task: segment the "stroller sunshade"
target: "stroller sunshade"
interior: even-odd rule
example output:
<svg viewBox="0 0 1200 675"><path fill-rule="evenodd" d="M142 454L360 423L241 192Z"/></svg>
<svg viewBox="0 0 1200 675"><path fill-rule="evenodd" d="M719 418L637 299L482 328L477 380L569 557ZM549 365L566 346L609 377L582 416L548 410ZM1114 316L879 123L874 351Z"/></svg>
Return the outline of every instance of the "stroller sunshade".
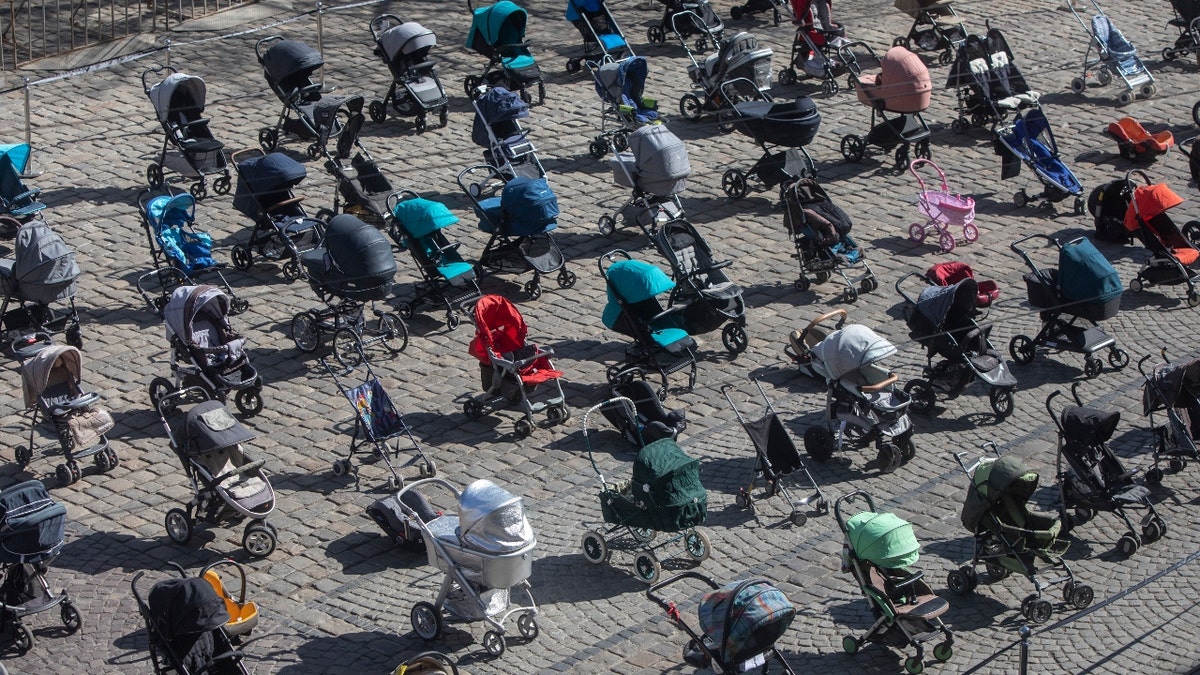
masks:
<svg viewBox="0 0 1200 675"><path fill-rule="evenodd" d="M865 105L897 113L906 114L922 112L929 107L932 93L932 82L927 68L919 56L901 46L896 46L889 49L881 59L879 73L864 73L856 89L859 100Z"/></svg>
<svg viewBox="0 0 1200 675"><path fill-rule="evenodd" d="M526 516L521 498L516 496L486 479L480 479L466 486L459 495L459 537L463 544L472 549L497 554L512 553L537 542Z"/></svg>
<svg viewBox="0 0 1200 675"><path fill-rule="evenodd" d="M544 233L556 228L560 210L557 198L544 177L534 179L522 176L518 176L509 181L503 189L501 196L501 211L506 233L513 236L530 236Z"/></svg>
<svg viewBox="0 0 1200 675"><path fill-rule="evenodd" d="M276 43L262 55L262 64L268 76L276 83L282 83L286 80L298 77L306 77L325 64L319 52L306 44L298 41L285 39Z"/></svg>
<svg viewBox="0 0 1200 675"><path fill-rule="evenodd" d="M499 126L506 122L512 122L519 119L527 118L529 114L529 105L522 100L518 94L503 87L493 87L475 102L477 113L474 120L472 130L472 142L482 147L489 147L491 140L488 133L487 127L494 125Z"/></svg>
<svg viewBox="0 0 1200 675"><path fill-rule="evenodd" d="M429 235L438 230L447 228L457 223L459 219L443 203L418 197L401 201L394 206L393 215L408 234L415 238L421 238Z"/></svg>
<svg viewBox="0 0 1200 675"><path fill-rule="evenodd" d="M424 50L428 50L436 45L436 37L434 33L415 22L406 22L388 29L380 37L380 44L388 60L393 63Z"/></svg>
<svg viewBox="0 0 1200 675"><path fill-rule="evenodd" d="M223 318L229 315L231 304L229 298L220 288L212 285L182 286L175 289L163 310L164 321L171 334L182 336L185 342L190 344L194 343L194 323L203 314Z"/></svg>
<svg viewBox="0 0 1200 675"><path fill-rule="evenodd" d="M214 452L253 440L256 436L235 418L220 401L210 400L198 404L188 411L184 421L183 452L186 456L193 457Z"/></svg>
<svg viewBox="0 0 1200 675"><path fill-rule="evenodd" d="M911 524L891 513L878 513L866 511L856 514L846 522L847 537L855 555L859 558L888 569L911 567L919 560L919 544L916 538Z"/></svg>
<svg viewBox="0 0 1200 675"><path fill-rule="evenodd" d="M1120 419L1120 411L1107 411L1087 407L1069 406L1063 410L1061 419L1065 435L1068 441L1080 443L1087 445L1098 445L1107 442L1115 432Z"/></svg>
<svg viewBox="0 0 1200 675"><path fill-rule="evenodd" d="M66 508L51 498L45 487L40 481L32 480L12 486L0 492L0 562L14 564L47 559L57 554L65 539Z"/></svg>
<svg viewBox="0 0 1200 675"><path fill-rule="evenodd" d="M34 219L24 224L18 229L14 250L13 278L20 284L20 297L29 302L48 303L74 294L74 282L81 273L72 250L44 219Z"/></svg>
<svg viewBox="0 0 1200 675"><path fill-rule="evenodd" d="M508 0L502 0L488 7L482 7L474 10L471 27L465 45L467 49L487 55L501 47L519 45L524 41L527 18L526 10Z"/></svg>
<svg viewBox="0 0 1200 675"><path fill-rule="evenodd" d="M978 283L972 278L968 277L950 286L930 286L922 291L916 303L918 311L935 326L939 327L948 323L953 324L960 319L969 318L976 306L978 291Z"/></svg>
<svg viewBox="0 0 1200 675"><path fill-rule="evenodd" d="M234 199L234 206L238 211L251 218L256 218L260 211L286 196L286 192L301 182L308 175L305 166L283 153L275 152L239 162L236 167L239 179Z"/></svg>
<svg viewBox="0 0 1200 675"><path fill-rule="evenodd" d="M166 579L155 584L150 591L147 601L149 609L171 638L208 632L224 625L229 621L229 614L224 601L207 580L199 577L190 577L177 579Z"/></svg>
<svg viewBox="0 0 1200 675"><path fill-rule="evenodd" d="M148 94L160 122L168 122L171 113L191 113L197 117L204 111L206 96L206 85L203 79L197 76L175 72L151 88Z"/></svg>
<svg viewBox="0 0 1200 675"><path fill-rule="evenodd" d="M1058 276L1061 294L1067 301L1106 303L1120 296L1124 290L1118 272L1087 238L1082 238L1063 245L1060 251Z"/></svg>
<svg viewBox="0 0 1200 675"><path fill-rule="evenodd" d="M876 363L898 352L897 348L891 343L866 326L859 324L852 324L832 333L813 348L812 353L816 363L820 364L832 379L838 379L865 366Z"/></svg>

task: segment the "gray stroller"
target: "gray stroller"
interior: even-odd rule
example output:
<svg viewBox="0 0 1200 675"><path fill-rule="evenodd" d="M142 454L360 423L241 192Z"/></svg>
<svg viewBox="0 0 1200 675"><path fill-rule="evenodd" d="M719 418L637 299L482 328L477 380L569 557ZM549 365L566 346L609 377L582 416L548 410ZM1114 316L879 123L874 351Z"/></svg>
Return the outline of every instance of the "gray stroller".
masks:
<svg viewBox="0 0 1200 675"><path fill-rule="evenodd" d="M609 236L616 230L618 216L628 226L638 225L649 236L659 224L685 217L677 194L687 188L687 179L691 173L686 144L663 125L648 125L640 128L628 135L629 152L617 152L610 161L615 184L633 189L631 196L614 214L601 216L598 226L602 235Z"/></svg>

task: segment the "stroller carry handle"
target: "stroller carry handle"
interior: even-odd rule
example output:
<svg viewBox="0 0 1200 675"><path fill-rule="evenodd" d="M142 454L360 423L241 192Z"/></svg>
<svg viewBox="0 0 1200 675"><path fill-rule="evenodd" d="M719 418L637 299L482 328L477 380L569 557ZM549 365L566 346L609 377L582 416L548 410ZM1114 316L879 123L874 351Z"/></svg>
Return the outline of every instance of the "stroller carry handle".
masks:
<svg viewBox="0 0 1200 675"><path fill-rule="evenodd" d="M1152 182L1147 174L1142 169L1134 169L1126 172L1125 181L1128 183L1132 183L1132 178L1134 174L1140 175L1146 185L1151 185Z"/></svg>
<svg viewBox="0 0 1200 675"><path fill-rule="evenodd" d="M736 77L738 78L727 79L722 81L719 86L721 93L730 101L738 101L743 100L738 94L738 90L735 85L743 84L747 86L752 90L756 92L753 100L761 100L769 102L775 101L771 95L759 89L754 81L744 77ZM733 105L732 110L736 116L741 117L741 113L737 109L736 105ZM725 89L732 86L732 95Z"/></svg>
<svg viewBox="0 0 1200 675"><path fill-rule="evenodd" d="M602 255L598 258L598 266L602 276L607 277L607 268L617 261L624 260L632 260L632 255L628 252L622 249L616 249Z"/></svg>
<svg viewBox="0 0 1200 675"><path fill-rule="evenodd" d="M445 479L437 477L431 477L417 480L407 484L395 494L396 501L402 512L405 516L416 522L424 522L416 511L410 507L406 501L401 498L405 494L418 488L428 485L432 485L449 491L457 500L460 495L459 490Z"/></svg>
<svg viewBox="0 0 1200 675"><path fill-rule="evenodd" d="M393 212L396 206L402 201L419 198L421 196L416 192L409 189L401 189L395 191L388 195L385 203L389 214Z"/></svg>
<svg viewBox="0 0 1200 675"><path fill-rule="evenodd" d="M872 496L868 492L861 490L856 490L840 497L835 501L834 508L835 517L843 533L846 533L846 524L847 520L842 513L842 506L844 502L848 506L857 501L865 501L867 511L875 512L876 508Z"/></svg>
<svg viewBox="0 0 1200 675"><path fill-rule="evenodd" d="M304 196L295 196L280 201L266 208L267 213L278 211L286 207L297 205L304 201Z"/></svg>
<svg viewBox="0 0 1200 675"><path fill-rule="evenodd" d="M265 152L259 148L246 148L232 152L229 156L230 162L236 165L245 159L251 159L265 156Z"/></svg>
<svg viewBox="0 0 1200 675"><path fill-rule="evenodd" d="M147 81L147 75L152 74L166 73L162 78L178 72L177 68L167 65L156 64L147 68L143 71L141 76L144 92L149 95L151 87Z"/></svg>
<svg viewBox="0 0 1200 675"><path fill-rule="evenodd" d="M858 388L863 394L877 393L894 384L898 381L898 375L891 373L885 380L873 385L865 385Z"/></svg>
<svg viewBox="0 0 1200 675"><path fill-rule="evenodd" d="M382 14L372 19L369 23L369 28L374 42L378 43L383 32L387 29L404 23L400 17L394 14Z"/></svg>
<svg viewBox="0 0 1200 675"><path fill-rule="evenodd" d="M930 159L919 158L912 161L909 165L909 170L919 182L921 192L926 192L926 184L921 175L917 172L917 168L924 165L929 165L936 171L940 179L942 192L948 192L949 188L945 172L935 163Z"/></svg>
<svg viewBox="0 0 1200 675"><path fill-rule="evenodd" d="M705 583L714 590L721 587L715 580L708 576L701 573L688 570L670 578L651 585L646 592L647 597L656 603L665 611L671 614L674 610L675 605L659 595L658 593L661 589L674 584L684 579L696 579Z"/></svg>
<svg viewBox="0 0 1200 675"><path fill-rule="evenodd" d="M265 52L263 46L273 42L281 41L285 38L281 35L275 35L262 38L255 43L255 50L256 56L260 64L262 64L263 58Z"/></svg>
<svg viewBox="0 0 1200 675"><path fill-rule="evenodd" d="M838 329L843 327L848 317L848 311L843 308L837 308L821 315L812 320L803 331L809 332L819 325L836 317L840 317L834 327Z"/></svg>
<svg viewBox="0 0 1200 675"><path fill-rule="evenodd" d="M207 573L221 567L227 566L232 567L237 571L240 577L240 590L238 600L238 604L243 604L246 602L247 576L244 567L239 563L229 558L225 558L213 562L205 566L201 571L198 576L204 578Z"/></svg>
<svg viewBox="0 0 1200 675"><path fill-rule="evenodd" d="M1146 362L1153 358L1153 354L1147 354L1138 361L1137 366L1139 371L1145 379L1149 380L1150 378L1143 367ZM1164 364L1170 365L1170 361L1165 346L1160 351L1160 355Z"/></svg>
<svg viewBox="0 0 1200 675"><path fill-rule="evenodd" d="M637 414L636 407L633 401L626 397L614 397L593 406L587 410L583 416L582 425L583 436L590 463L603 485L607 486L608 484L604 476L596 464L589 434L589 420L592 414L608 406L619 404L625 407L628 414L636 420ZM639 441L641 441L639 429L638 431Z"/></svg>

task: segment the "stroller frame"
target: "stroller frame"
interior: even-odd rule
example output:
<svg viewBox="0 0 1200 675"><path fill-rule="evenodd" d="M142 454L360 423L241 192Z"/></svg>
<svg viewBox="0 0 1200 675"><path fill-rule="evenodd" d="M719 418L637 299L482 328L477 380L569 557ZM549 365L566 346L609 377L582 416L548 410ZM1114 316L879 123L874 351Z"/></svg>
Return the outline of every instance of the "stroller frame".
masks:
<svg viewBox="0 0 1200 675"><path fill-rule="evenodd" d="M1155 366L1148 374L1143 365L1154 356L1148 354L1140 359L1137 366L1147 385L1152 389L1162 404L1146 407L1149 427L1153 436L1152 453L1154 467L1147 472L1145 478L1147 484L1154 485L1160 484L1164 476L1164 472L1160 465L1165 459L1170 473L1179 473L1185 469L1189 461L1200 461L1200 450L1187 425L1176 410L1176 405L1169 402L1165 392L1158 385L1156 376L1158 369L1173 365L1168 358L1166 347L1160 352L1163 363ZM1193 389L1185 383L1180 396L1200 397L1200 390ZM1154 413L1160 409L1165 410L1166 424L1155 426Z"/></svg>
<svg viewBox="0 0 1200 675"><path fill-rule="evenodd" d="M464 88L467 98L475 100L481 87L485 85L493 87L503 85L506 89L517 91L522 100L532 106L532 96L527 89L536 82L539 106L545 102L545 84L540 72L536 78L528 80L511 78L504 64L506 50L527 49L531 43L526 41L522 43L506 45L488 45L488 52L481 52L469 46L470 50L487 57L488 61L479 75L467 75L464 79ZM468 10L474 18L475 11L473 0L467 0Z"/></svg>
<svg viewBox="0 0 1200 675"><path fill-rule="evenodd" d="M589 144L589 155L594 159L600 160L610 151L615 154L628 148L628 135L641 126L635 119L638 111L627 106L620 100L615 100L607 94L607 89L601 79L601 66L620 63L607 54L596 60L587 59L583 62L598 89L604 89L604 93L597 91L600 102L600 116L601 126L600 131ZM662 122L657 120L650 124ZM631 56L625 60L637 57Z"/></svg>
<svg viewBox="0 0 1200 675"><path fill-rule="evenodd" d="M427 130L427 114L436 110L439 116L439 127L447 127L449 102L444 88L432 61L426 61L400 73L392 69L392 62L388 59L380 41L382 33L405 22L398 15L388 13L380 15L371 20L368 26L376 46L376 52L387 65L392 76L392 81L387 93L382 100L372 101L368 107L368 112L373 122L380 123L387 119L389 104L398 115L417 115L414 124L417 133L422 133ZM430 77L436 82L441 95L440 99L428 104L424 102L410 89L410 82L420 79L424 75Z"/></svg>
<svg viewBox="0 0 1200 675"><path fill-rule="evenodd" d="M867 261L865 254L861 254L859 260L854 262L839 261L839 256L829 252L827 247L805 235L802 229L789 232L795 251L791 256L797 260L799 275L794 283L794 288L801 293L809 291L813 283L823 284L829 281L835 272L841 277L846 287L843 296L845 302L852 303L857 301L860 294L875 291L879 285L877 277ZM794 189L799 181L811 179L802 177L784 183L781 187L781 196L790 190Z"/></svg>
<svg viewBox="0 0 1200 675"><path fill-rule="evenodd" d="M913 19L913 23L907 35L893 39L892 46L902 46L911 51L914 46L921 51L940 51L937 61L939 65L948 65L953 62L957 51L965 41L967 37L964 23L950 2L922 0L910 0L902 4L896 2L898 8Z"/></svg>
<svg viewBox="0 0 1200 675"><path fill-rule="evenodd" d="M633 209L644 211L654 210L655 214L648 224L637 218L637 223L645 235L652 240L660 224L685 217L684 209L678 191L670 195L657 195L646 192L640 188L626 162L615 160L620 167L629 184L633 186L630 197L609 215L604 215L599 218L597 227L602 236L611 236L621 223L627 224L630 219L623 215ZM615 159L623 151L622 144L627 144L625 132L617 132L607 137L608 147Z"/></svg>
<svg viewBox="0 0 1200 675"><path fill-rule="evenodd" d="M605 45L591 15L581 7L575 6L576 0L567 0L569 8L574 8L580 17L576 20L571 22L579 31L583 40L583 52L581 56L569 58L566 65L566 72L571 75L580 72L583 61L592 60L597 60L607 57L619 60L636 55L604 0L600 2L601 7L605 20L612 29L614 34L621 38L622 44L616 53L622 55L620 59L613 55ZM590 35L583 33L582 29L576 21L581 21L586 27Z"/></svg>
<svg viewBox="0 0 1200 675"><path fill-rule="evenodd" d="M1200 6L1192 0L1172 0L1171 4L1175 15L1167 24L1178 28L1179 35L1173 47L1165 47L1161 52L1161 56L1164 62L1169 62L1178 57L1185 57L1194 52L1196 53L1198 62L1200 62ZM1181 12L1180 8L1183 3L1188 3L1189 13Z"/></svg>
<svg viewBox="0 0 1200 675"><path fill-rule="evenodd" d="M148 634L148 646L152 668L155 675L164 675L171 673L178 675L200 675L211 671L205 670L193 674L183 666L183 657L171 649L168 629L161 625L150 609L147 600L139 590L139 582L148 573L144 570L138 572L130 582L132 592ZM218 658L242 674L248 673L243 662L245 656L235 641L240 642L238 636L231 636L228 630L229 623L211 632L214 638L213 657L208 665L215 663ZM174 562L167 563L179 573L181 578L187 578L186 570ZM199 576L203 577L205 572L223 562L238 565L229 559L210 565Z"/></svg>
<svg viewBox="0 0 1200 675"><path fill-rule="evenodd" d="M724 27L715 30L694 10L704 4L710 4L708 0L659 0L664 6L664 13L659 23L651 25L646 31L647 41L652 44L664 44L666 40L666 32L669 28L681 43L686 44L686 39L693 34L699 34L694 43L695 50L701 52L707 50L710 45L715 49L719 46ZM686 17L691 23L691 27L681 29L678 21L680 17ZM679 11L672 11L673 7L678 7Z"/></svg>
<svg viewBox="0 0 1200 675"><path fill-rule="evenodd" d="M681 217L669 221L653 232L642 226L645 233L672 268L672 277L676 284L669 297L668 306L673 307L680 305L689 306L695 303L703 303L707 309L720 317L722 345L733 359L748 348L748 335L746 331L745 301L741 291L736 297L727 299L728 308L716 306L723 299L710 294L713 289L723 285L741 289L726 278L722 270L733 265L733 260L713 261L710 248L697 229ZM682 255L672 247L670 237L672 228L685 232L690 229L696 236L691 245L692 250L690 257L685 250ZM711 265L701 266L702 258L708 258ZM696 251L701 251L704 255L697 255Z"/></svg>
<svg viewBox="0 0 1200 675"><path fill-rule="evenodd" d="M1120 63L1121 57L1113 54L1106 45L1101 43L1097 34L1085 21L1075 4L1075 0L1066 0L1066 5L1089 37L1088 43L1083 62L1081 75L1071 80L1070 87L1074 94L1083 94L1087 87L1087 79L1095 68L1094 77L1101 86L1106 86L1112 82L1114 73L1123 82L1125 89L1118 96L1118 104L1125 105L1131 103L1137 96L1148 100L1158 92L1154 77L1135 53L1129 55L1133 65L1139 72L1124 72L1130 64ZM1098 17L1108 18L1096 0L1090 0ZM1097 58L1090 59L1094 50ZM1110 21L1110 27L1116 28Z"/></svg>
<svg viewBox="0 0 1200 675"><path fill-rule="evenodd" d="M189 188L189 192L199 200L207 195L207 177L218 174L212 185L214 194L227 196L232 186L228 160L222 145L214 139L208 138L209 143L194 149L185 148L180 137L189 137L191 127L198 126L207 131L208 119L195 119L182 124L169 120L160 120L164 133L164 140L156 162L151 162L146 169L147 182L152 189L164 185L164 174L169 168L167 163L168 151L173 145L195 175L196 180ZM141 76L144 92L148 97L152 88L147 81L147 75L166 72L165 77L180 72L172 66L155 65L143 71Z"/></svg>
<svg viewBox="0 0 1200 675"><path fill-rule="evenodd" d="M258 135L259 146L266 152L277 151L282 142L282 134L288 132L287 124L294 112L302 131L314 138L321 136L322 132L317 121L304 114L300 106L306 102L328 105L345 99L322 99L320 95L324 86L322 82L313 83L291 92L284 92L276 81L268 77L269 86L283 104L274 126L260 128ZM273 42L285 40L283 36L275 35L262 38L255 43L255 53L260 66L264 65L263 58L266 52L263 48ZM306 153L309 158L316 159L320 154L320 146L316 141L307 146ZM330 120L331 129L325 130L325 134L335 136L340 132L337 120ZM362 100L362 96L352 96L356 99ZM322 63L318 68L324 68L326 64Z"/></svg>
<svg viewBox="0 0 1200 675"><path fill-rule="evenodd" d="M276 262L285 260L280 272L288 284L300 279L307 279L307 275L299 262L299 256L311 247L301 248L298 243L315 234L312 240L314 244L322 238L326 219L308 217L301 204L305 196L293 197L290 187L287 191L289 197L269 206L259 205L258 213L246 243L234 245L230 252L230 261L237 270L246 271L253 267L255 254L268 261ZM240 160L266 156L258 147L235 151L230 158L241 181L246 179L241 173ZM281 212L277 217L273 212ZM335 200L335 213L338 204Z"/></svg>
<svg viewBox="0 0 1200 675"><path fill-rule="evenodd" d="M708 113L716 113L718 129L723 132L732 130L737 116L734 104L739 101L755 100L772 101L771 95L766 91L770 88L770 68L765 69L766 87L759 87L757 82L743 76L728 78L729 64L729 53L722 54L723 48L744 33L739 33L720 42L716 56L719 60L716 72L710 77L703 62L698 61L684 39L679 40L691 63L688 70L694 89L680 98L679 105L680 114L689 121L698 122ZM734 85L727 92L726 85Z"/></svg>
<svg viewBox="0 0 1200 675"><path fill-rule="evenodd" d="M797 24L791 47L788 65L781 69L778 74L778 82L785 87L793 84L802 77L817 76L821 78L821 93L827 97L835 96L840 90L840 85L836 78L840 73L845 72L845 66L840 60L840 47L846 43L844 26L839 25L827 30L818 27L811 20L811 0L808 4L809 10L803 18L795 16L795 8L792 9L793 23ZM819 54L824 63L819 75L805 68L805 65L812 56ZM817 32L823 40L823 44L817 45L808 31ZM818 2L828 2L828 0L814 0Z"/></svg>

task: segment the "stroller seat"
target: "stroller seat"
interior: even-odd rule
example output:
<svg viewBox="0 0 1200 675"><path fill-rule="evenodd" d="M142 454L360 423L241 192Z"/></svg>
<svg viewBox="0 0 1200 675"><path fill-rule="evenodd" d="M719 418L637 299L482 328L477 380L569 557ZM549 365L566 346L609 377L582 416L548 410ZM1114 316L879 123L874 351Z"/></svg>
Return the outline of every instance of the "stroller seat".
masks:
<svg viewBox="0 0 1200 675"><path fill-rule="evenodd" d="M214 480L221 479L215 486L224 490L244 507L253 508L272 501L273 497L267 483L255 474L262 466L261 462L246 463L240 444L234 446L223 448L215 452L203 454L200 458L200 462Z"/></svg>
<svg viewBox="0 0 1200 675"><path fill-rule="evenodd" d="M949 602L934 593L922 579L920 574L911 574L904 570L889 570L883 571L872 565L868 573L868 585L882 597L886 597L898 617L916 619L932 619L943 615L950 607Z"/></svg>

